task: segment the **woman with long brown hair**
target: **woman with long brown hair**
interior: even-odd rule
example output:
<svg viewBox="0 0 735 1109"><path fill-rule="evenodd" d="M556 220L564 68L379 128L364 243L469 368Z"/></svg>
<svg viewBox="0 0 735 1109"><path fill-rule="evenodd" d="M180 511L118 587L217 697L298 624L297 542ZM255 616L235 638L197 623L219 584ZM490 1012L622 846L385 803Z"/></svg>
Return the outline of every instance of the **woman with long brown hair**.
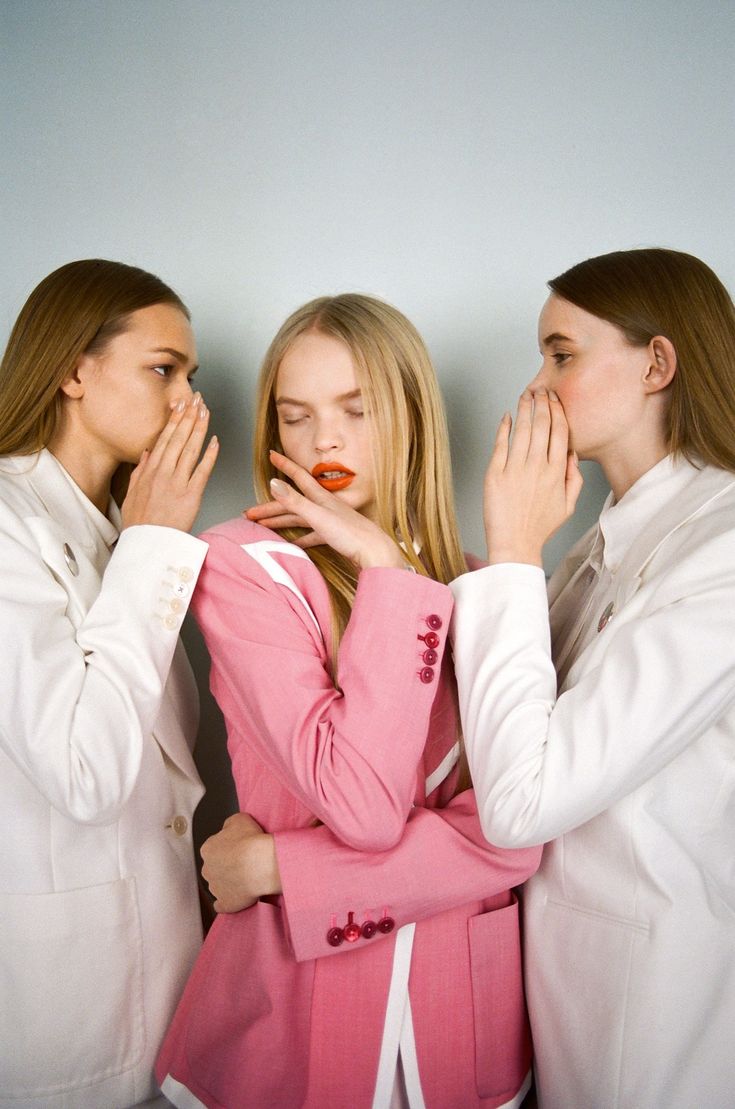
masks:
<svg viewBox="0 0 735 1109"><path fill-rule="evenodd" d="M513 437L508 415L501 424L486 479L485 514L489 566L455 581L455 659L466 743L483 826L492 842L516 847L552 841L524 893L526 979L534 1042L539 1102L543 1109L683 1109L732 1105L735 1073L732 1039L735 1022L735 634L735 307L724 285L702 261L682 252L646 248L588 259L553 280L538 324L542 366L520 399ZM612 489L598 522L575 547L546 588L541 563L542 544L573 510L582 483L576 458L597 460Z"/></svg>
<svg viewBox="0 0 735 1109"><path fill-rule="evenodd" d="M177 1105L339 1109L395 1106L519 1106L529 1082L530 1051L521 984L517 904L510 890L537 867L540 851L502 852L483 842L462 755L451 664L445 649L452 598L446 583L464 568L452 501L445 420L433 367L419 333L399 311L373 297L348 294L310 302L285 321L266 355L260 381L255 447L257 490L266 503L206 534L210 549L193 605L212 656L212 688L224 712L241 810L202 851L219 910L163 1048L157 1070L165 1093ZM214 860L224 847L232 881ZM285 530L285 538L256 524L255 519Z"/></svg>
<svg viewBox="0 0 735 1109"><path fill-rule="evenodd" d="M216 440L200 455L208 425L208 409L189 384L198 363L188 311L178 296L158 278L135 267L95 259L73 262L53 272L31 293L12 331L0 370L0 616L4 644L0 688L0 806L3 829L0 857L0 1106L93 1109L137 1105L158 1095L151 1064L202 936L191 840L191 817L202 790L190 753L197 721L196 691L177 635L207 547L189 534L217 454Z"/></svg>

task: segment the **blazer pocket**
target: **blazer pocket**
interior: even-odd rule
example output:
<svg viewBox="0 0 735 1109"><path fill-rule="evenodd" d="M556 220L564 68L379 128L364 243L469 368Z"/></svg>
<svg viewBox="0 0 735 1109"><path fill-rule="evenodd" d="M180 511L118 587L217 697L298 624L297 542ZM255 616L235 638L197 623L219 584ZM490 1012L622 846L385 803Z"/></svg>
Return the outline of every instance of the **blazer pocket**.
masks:
<svg viewBox="0 0 735 1109"><path fill-rule="evenodd" d="M27 1100L69 1091L124 1072L139 1063L144 1045L142 942L134 878L86 888L41 894L2 894L0 945L3 955L0 1018L0 1048L3 1096Z"/></svg>
<svg viewBox="0 0 735 1109"><path fill-rule="evenodd" d="M471 979L475 1032L476 1079L479 1098L496 1098L506 1093L509 1099L518 1091L528 1072L532 1057L530 1033L523 987L518 902L514 894L512 903L506 907L472 917L468 920Z"/></svg>
<svg viewBox="0 0 735 1109"><path fill-rule="evenodd" d="M198 1088L210 1094L218 1104L239 1109L261 1109L265 1106L294 1109L305 1102L309 1069L310 1019L314 974L314 962L296 962L285 938L282 909L269 902L259 901L243 912L216 917L181 1004L188 1017L184 1043L188 1066Z"/></svg>

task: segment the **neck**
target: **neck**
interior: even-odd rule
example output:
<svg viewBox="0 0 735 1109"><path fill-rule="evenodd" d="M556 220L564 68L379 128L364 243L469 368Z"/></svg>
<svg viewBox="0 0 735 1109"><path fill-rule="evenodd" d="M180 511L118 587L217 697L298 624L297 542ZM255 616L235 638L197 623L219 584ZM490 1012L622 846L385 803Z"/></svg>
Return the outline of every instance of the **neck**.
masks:
<svg viewBox="0 0 735 1109"><path fill-rule="evenodd" d="M80 448L79 444L62 433L54 435L48 446L49 451L54 455L81 490L100 512L106 515L108 509L112 478L117 464L111 459L104 458L91 452L87 453Z"/></svg>
<svg viewBox="0 0 735 1109"><path fill-rule="evenodd" d="M647 472L660 462L670 452L667 445L660 443L647 450L629 454L623 452L619 455L598 460L614 495L616 502L620 501L627 491Z"/></svg>

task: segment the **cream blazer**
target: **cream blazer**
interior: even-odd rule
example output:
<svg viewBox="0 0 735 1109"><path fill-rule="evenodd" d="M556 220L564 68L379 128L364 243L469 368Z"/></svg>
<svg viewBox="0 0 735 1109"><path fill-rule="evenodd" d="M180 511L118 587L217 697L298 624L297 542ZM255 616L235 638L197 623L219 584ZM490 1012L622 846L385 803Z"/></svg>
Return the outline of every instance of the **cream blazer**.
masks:
<svg viewBox="0 0 735 1109"><path fill-rule="evenodd" d="M116 529L88 502L48 451L35 456L0 459L0 622L3 644L0 683L0 1105L5 1109L107 1109L134 1105L158 1093L152 1074L153 1059L201 940L190 821L202 789L190 752L198 717L196 690L177 636L207 545L173 529L144 526L125 529L110 557Z"/></svg>
<svg viewBox="0 0 735 1109"><path fill-rule="evenodd" d="M484 830L490 841L510 847L549 841L538 872L525 884L524 905L526 983L542 1109L684 1109L732 1106L735 1092L735 480L731 473L681 462L678 489L643 524L613 574L614 614L573 663L558 697L550 649L549 618L542 571L530 566L498 565L455 581L455 659L465 736ZM551 626L570 599L574 575L591 549L592 533L580 543L550 582Z"/></svg>

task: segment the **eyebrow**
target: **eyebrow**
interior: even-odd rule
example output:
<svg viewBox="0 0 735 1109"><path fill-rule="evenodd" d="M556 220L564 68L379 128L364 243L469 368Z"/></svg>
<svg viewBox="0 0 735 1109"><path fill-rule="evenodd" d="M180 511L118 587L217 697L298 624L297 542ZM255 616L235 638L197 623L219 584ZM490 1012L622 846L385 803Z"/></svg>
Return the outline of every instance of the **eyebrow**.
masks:
<svg viewBox="0 0 735 1109"><path fill-rule="evenodd" d="M308 406L306 402L296 399L288 397L280 397L275 400L276 406L285 405L290 405L304 407ZM335 398L338 403L360 398L363 392L358 388Z"/></svg>
<svg viewBox="0 0 735 1109"><path fill-rule="evenodd" d="M548 346L555 342L575 343L573 339L558 332L554 332L545 337L542 341L542 346Z"/></svg>
<svg viewBox="0 0 735 1109"><path fill-rule="evenodd" d="M151 348L150 354L167 354L182 363L186 363L187 357L185 354L171 347L160 347L156 348ZM190 371L191 374L196 373L199 368L198 363Z"/></svg>

